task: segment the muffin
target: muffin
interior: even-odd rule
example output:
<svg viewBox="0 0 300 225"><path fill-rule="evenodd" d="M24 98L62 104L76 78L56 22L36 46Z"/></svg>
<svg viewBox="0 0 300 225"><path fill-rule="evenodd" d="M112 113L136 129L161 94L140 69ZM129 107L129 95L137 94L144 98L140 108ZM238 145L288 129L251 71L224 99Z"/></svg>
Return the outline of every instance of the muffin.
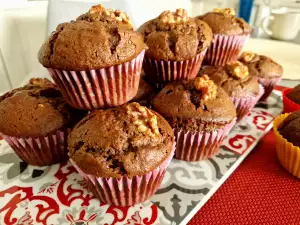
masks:
<svg viewBox="0 0 300 225"><path fill-rule="evenodd" d="M283 70L282 66L277 63L270 58L262 55L258 55L252 52L245 52L240 56L240 61L244 63L248 67L249 71L252 75L257 77L259 82L264 88L264 93L260 100L262 101L266 99L272 92L274 88L279 82L282 78Z"/></svg>
<svg viewBox="0 0 300 225"><path fill-rule="evenodd" d="M69 155L70 159L74 166L87 181L90 189L101 202L107 203L112 205L125 206L133 205L144 201L154 194L159 187L165 174L166 168L174 154L174 135L172 129L165 119L157 113L137 103L131 103L118 107L105 110L97 110L91 113L77 124L71 133L68 140Z"/></svg>
<svg viewBox="0 0 300 225"><path fill-rule="evenodd" d="M204 60L204 64L209 65L224 65L236 61L245 43L248 39L250 35L251 31L251 27L241 18L235 17L235 10L228 8L223 9L215 9L211 12L205 14L201 16L196 17L196 19L200 19L204 21L211 27L213 34L213 40L212 44L209 48L206 55Z"/></svg>
<svg viewBox="0 0 300 225"><path fill-rule="evenodd" d="M212 82L206 74L193 80L170 83L165 86L153 100L153 105L154 109L167 119L174 131L176 142L175 158L187 161L198 161L212 157L216 154L223 140L230 131L236 120L236 110L230 98L224 90Z"/></svg>
<svg viewBox="0 0 300 225"><path fill-rule="evenodd" d="M149 107L151 105L151 101L152 99L155 95L153 87L145 81L143 77L141 77L139 84L139 86L138 91L136 95L132 100L132 102L138 102L140 105Z"/></svg>
<svg viewBox="0 0 300 225"><path fill-rule="evenodd" d="M248 68L240 62L236 60L236 62L222 66L209 66L204 68L199 74L205 74L209 76L213 80L215 84L222 87L231 98L236 108L237 114L238 119L241 119L248 114L255 105L262 94L262 90L260 90L259 84L256 77L251 76L249 73Z"/></svg>
<svg viewBox="0 0 300 225"><path fill-rule="evenodd" d="M60 92L53 83L46 79L35 78L30 80L28 84L23 87L15 89L0 97L0 134L22 160L27 163L32 165L43 166L53 164L68 160L67 149L67 136L73 125L81 119L87 113L72 108L65 102Z"/></svg>
<svg viewBox="0 0 300 225"><path fill-rule="evenodd" d="M146 76L150 77L154 84L160 87L170 81L185 80L195 78L200 68L202 61L207 49L210 45L212 40L212 34L211 30L207 24L200 20L196 21L189 17L185 9L177 9L175 12L165 11L161 13L158 17L143 24L138 30L143 36L148 49L146 51L144 63L144 68Z"/></svg>
<svg viewBox="0 0 300 225"><path fill-rule="evenodd" d="M274 130L276 141L276 145L277 155L280 163L285 169L296 177L300 178L300 111L296 111L289 114L283 114L277 117L274 122Z"/></svg>
<svg viewBox="0 0 300 225"><path fill-rule="evenodd" d="M293 112L299 110L300 110L300 84L293 88L294 89L289 88L283 91L283 96L284 112L289 113L289 112Z"/></svg>
<svg viewBox="0 0 300 225"><path fill-rule="evenodd" d="M137 93L144 53L145 46L141 35L133 30L128 17L124 12L104 8L100 5L91 8L88 13L78 17L76 21L60 24L45 42L40 49L38 57L40 63L47 68L68 103L75 108L92 110L93 109L117 106L125 103L131 100Z"/></svg>

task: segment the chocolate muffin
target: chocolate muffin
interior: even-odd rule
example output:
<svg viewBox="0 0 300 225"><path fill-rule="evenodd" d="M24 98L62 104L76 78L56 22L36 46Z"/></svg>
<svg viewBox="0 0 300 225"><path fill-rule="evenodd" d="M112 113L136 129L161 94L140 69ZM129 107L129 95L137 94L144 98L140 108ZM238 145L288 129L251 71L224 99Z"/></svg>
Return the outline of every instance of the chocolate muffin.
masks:
<svg viewBox="0 0 300 225"><path fill-rule="evenodd" d="M38 56L39 62L46 67L56 83L61 90L67 102L74 107L81 109L92 109L116 106L126 103L136 95L144 53L145 46L141 34L133 30L127 14L118 10L114 11L110 9L106 9L99 5L91 8L88 13L80 16L76 20L58 25L57 29L47 39L40 49ZM128 71L128 67L133 68Z"/></svg>
<svg viewBox="0 0 300 225"><path fill-rule="evenodd" d="M143 24L138 30L143 36L148 49L146 51L146 60L144 69L147 76L151 76L158 83L165 83L169 81L194 78L200 67L204 55L212 40L212 33L210 27L204 22L200 20L196 21L189 17L184 9L177 9L175 12L165 11L161 13L158 17Z"/></svg>
<svg viewBox="0 0 300 225"><path fill-rule="evenodd" d="M155 96L154 90L151 85L146 82L142 77L140 80L138 91L136 95L132 100L132 102L137 102L142 105L147 107L150 106L152 98Z"/></svg>
<svg viewBox="0 0 300 225"><path fill-rule="evenodd" d="M184 81L167 84L157 96L153 100L153 107L166 118L174 130L177 143L175 154L175 158L189 161L198 161L212 156L217 153L219 147L222 141L233 125L235 121L236 113L235 108L230 98L222 88L214 84L206 74L204 76L195 78L194 80Z"/></svg>
<svg viewBox="0 0 300 225"><path fill-rule="evenodd" d="M30 80L28 84L23 87L15 89L0 97L0 129L1 135L12 147L22 160L30 164L42 166L56 163L67 159L66 141L64 140L67 136L70 128L82 118L87 113L72 108L65 102L60 92L53 83L46 79L36 78Z"/></svg>
<svg viewBox="0 0 300 225"><path fill-rule="evenodd" d="M300 105L300 84L298 85L291 90L287 95L288 98L294 102Z"/></svg>
<svg viewBox="0 0 300 225"><path fill-rule="evenodd" d="M244 63L248 67L250 75L251 74L257 77L259 82L261 83L265 90L264 94L261 98L261 100L264 100L269 96L276 85L281 79L282 78L283 70L282 66L277 63L270 58L266 56L256 54L252 52L244 52L241 56L239 60Z"/></svg>
<svg viewBox="0 0 300 225"><path fill-rule="evenodd" d="M249 37L251 32L251 27L241 18L236 18L234 10L229 8L221 9L213 9L213 12L209 12L203 15L196 17L196 19L200 19L207 23L211 27L213 34L213 42L208 50L205 58L204 63L208 65L224 65L236 61L240 52L242 49L246 41Z"/></svg>
<svg viewBox="0 0 300 225"><path fill-rule="evenodd" d="M300 111L295 111L287 116L279 126L278 129L279 133L286 139L294 145L300 147Z"/></svg>

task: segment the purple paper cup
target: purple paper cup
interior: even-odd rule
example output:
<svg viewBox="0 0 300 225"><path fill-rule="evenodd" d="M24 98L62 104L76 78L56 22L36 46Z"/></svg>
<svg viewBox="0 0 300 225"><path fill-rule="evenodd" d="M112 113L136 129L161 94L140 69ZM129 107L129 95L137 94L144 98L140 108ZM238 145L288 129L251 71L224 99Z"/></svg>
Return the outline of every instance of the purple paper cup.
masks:
<svg viewBox="0 0 300 225"><path fill-rule="evenodd" d="M78 172L87 182L90 190L100 201L110 205L121 206L131 206L145 201L151 197L157 190L160 186L165 174L168 165L173 157L175 149L175 145L174 143L172 151L169 157L158 167L152 171L142 176L134 176L130 178L125 175L120 178L103 178L84 173L76 164L71 158L70 161L74 167Z"/></svg>
<svg viewBox="0 0 300 225"><path fill-rule="evenodd" d="M259 83L263 86L264 90L264 94L262 96L259 101L263 101L267 99L270 95L275 87L280 81L282 77L280 76L281 77L269 78L262 78L258 77L258 79Z"/></svg>
<svg viewBox="0 0 300 225"><path fill-rule="evenodd" d="M209 132L195 132L187 131L180 129L174 129L174 134L176 139L176 143L175 158L180 160L189 161L198 161L206 159L216 155L223 141L230 131L236 122L236 117L230 123L226 125L222 128L215 131Z"/></svg>
<svg viewBox="0 0 300 225"><path fill-rule="evenodd" d="M67 140L69 132L70 134L70 129L63 130L59 130L46 136L33 138L29 137L18 137L1 134L2 138L6 141L18 156L25 162L31 165L42 166L50 165L69 160L68 159Z"/></svg>
<svg viewBox="0 0 300 225"><path fill-rule="evenodd" d="M145 74L149 77L152 82L152 84L158 87L162 87L166 83L179 80L187 80L195 78L200 69L201 65L207 49L205 49L200 53L196 55L193 59L181 61L170 61L156 60L145 57L144 62L144 70Z"/></svg>
<svg viewBox="0 0 300 225"><path fill-rule="evenodd" d="M60 90L63 96L68 103L75 108L86 110L90 110L118 106L127 102L134 98L137 92L139 84L141 70L145 51L142 51L137 57L130 61L119 65L95 70L81 71L72 71L60 70L52 68L47 68L49 73Z"/></svg>
<svg viewBox="0 0 300 225"><path fill-rule="evenodd" d="M211 45L208 49L206 55L204 59L204 64L207 65L219 65L224 66L225 64L233 62L237 60L240 53L241 52L244 45L249 38L250 35L231 35L233 36L214 34L213 37L213 41Z"/></svg>

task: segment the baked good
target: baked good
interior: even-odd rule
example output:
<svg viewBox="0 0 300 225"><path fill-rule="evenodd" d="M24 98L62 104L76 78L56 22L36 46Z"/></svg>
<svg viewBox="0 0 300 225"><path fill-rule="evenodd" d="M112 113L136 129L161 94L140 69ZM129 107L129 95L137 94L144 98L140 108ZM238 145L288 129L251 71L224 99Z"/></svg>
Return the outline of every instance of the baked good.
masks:
<svg viewBox="0 0 300 225"><path fill-rule="evenodd" d="M201 70L200 74L207 74L218 86L222 87L231 98L236 108L237 112L238 119L241 119L248 114L257 102L261 95L262 94L259 87L259 84L256 77L253 77L249 72L247 67L237 60L236 62L222 66L209 66Z"/></svg>
<svg viewBox="0 0 300 225"><path fill-rule="evenodd" d="M174 130L177 143L175 154L175 158L189 161L198 161L212 156L216 154L221 143L235 122L236 113L235 108L230 98L222 88L213 83L206 74L193 80L170 83L165 86L153 100L153 105L154 109L166 118Z"/></svg>
<svg viewBox="0 0 300 225"><path fill-rule="evenodd" d="M42 166L56 163L68 159L67 155L66 138L70 128L84 116L86 112L77 110L70 107L63 98L61 93L53 83L46 79L37 78L33 78L23 87L15 89L7 93L0 97L0 128L1 136L7 141L22 160L29 164Z"/></svg>
<svg viewBox="0 0 300 225"><path fill-rule="evenodd" d="M222 9L218 8L212 11L200 16L196 17L195 20L200 19L204 21L211 27L213 34L213 40L212 44L208 50L206 56L204 60L204 64L211 65L224 65L236 61L246 41L249 37L251 32L251 27L241 18L236 18L234 9L226 8Z"/></svg>
<svg viewBox="0 0 300 225"><path fill-rule="evenodd" d="M157 83L166 83L170 81L174 81L184 79L190 79L195 77L201 65L203 57L212 40L212 33L210 28L204 21L196 21L189 17L185 9L177 9L175 12L167 11L162 12L158 17L143 24L138 30L143 36L145 43L147 46L144 69L147 76L149 76Z"/></svg>
<svg viewBox="0 0 300 225"><path fill-rule="evenodd" d="M252 75L257 77L259 82L264 88L264 93L262 97L261 96L261 100L265 100L271 93L274 88L282 78L283 70L282 66L277 63L270 58L266 56L256 54L252 52L244 52L240 57L240 61L244 63L248 67L249 71Z"/></svg>
<svg viewBox="0 0 300 225"><path fill-rule="evenodd" d="M295 86L297 87L292 88L288 88L283 91L283 100L284 112L287 113L293 112L299 110L300 110L300 85Z"/></svg>
<svg viewBox="0 0 300 225"><path fill-rule="evenodd" d="M121 105L132 99L136 94L138 85L145 47L142 36L137 32L133 31L130 21L126 13L116 10L106 9L100 5L91 8L88 13L80 16L74 21L58 25L57 29L47 39L40 49L38 57L40 63L47 68L50 74L62 92L67 102L74 107L82 109L91 109L102 108ZM127 69L130 66L131 70Z"/></svg>
<svg viewBox="0 0 300 225"><path fill-rule="evenodd" d="M158 187L164 174L167 165L173 155L174 134L170 126L164 118L157 113L137 103L129 103L129 104L114 108L94 111L77 124L71 133L68 142L69 154L73 164L79 169L80 173L87 174L91 177L97 177L97 179L105 179L122 180L129 185L122 184L124 189L120 192L116 187L112 187L111 192L117 195L108 199L103 198L101 194L96 195L102 201L112 204L121 205L136 204L136 201L143 201L151 196ZM133 193L140 195L138 187L131 187L131 179L134 186L134 179L142 179L142 182L148 183L143 188L150 191L144 196L137 197L135 200L127 198ZM152 176L153 171L159 171L159 175L155 179L150 181L147 177ZM94 192L102 192L97 184L93 184ZM89 176L84 175L85 179ZM92 184L89 178L88 182ZM128 202L123 204L122 202Z"/></svg>
<svg viewBox="0 0 300 225"><path fill-rule="evenodd" d="M295 111L295 112L283 114L277 117L274 121L274 131L276 142L276 146L277 154L280 164L290 173L299 178L300 178L300 111Z"/></svg>
<svg viewBox="0 0 300 225"><path fill-rule="evenodd" d="M294 102L300 105L300 84L298 85L291 90L287 95L288 98Z"/></svg>
<svg viewBox="0 0 300 225"><path fill-rule="evenodd" d="M154 88L144 80L145 79L141 77L139 84L139 86L138 91L136 95L131 101L133 102L137 102L142 105L147 107L150 106L152 98L155 96Z"/></svg>

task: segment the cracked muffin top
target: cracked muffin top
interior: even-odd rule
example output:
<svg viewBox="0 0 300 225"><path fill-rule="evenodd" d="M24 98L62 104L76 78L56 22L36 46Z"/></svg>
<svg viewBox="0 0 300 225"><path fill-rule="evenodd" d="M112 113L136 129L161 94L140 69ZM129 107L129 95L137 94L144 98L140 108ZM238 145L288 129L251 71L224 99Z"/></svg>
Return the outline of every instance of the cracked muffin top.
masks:
<svg viewBox="0 0 300 225"><path fill-rule="evenodd" d="M50 36L41 47L38 54L38 60L44 67L65 70L73 70L78 71L82 70L99 69L121 64L130 61L143 51L145 47L142 36L137 32L133 31L130 21L126 13L104 8L100 5L90 8L89 12L78 17L76 21L72 21L68 23L61 23L57 28Z"/></svg>
<svg viewBox="0 0 300 225"><path fill-rule="evenodd" d="M21 137L34 137L45 136L50 133L54 132L59 129L70 128L84 116L86 112L71 108L64 100L60 92L52 82L46 79L34 78L29 81L29 83L23 87L15 89L7 93L0 97L0 132L6 135Z"/></svg>
<svg viewBox="0 0 300 225"><path fill-rule="evenodd" d="M300 111L296 111L296 112L291 113L280 125L278 128L279 133L286 139L294 145L300 147Z"/></svg>
<svg viewBox="0 0 300 225"><path fill-rule="evenodd" d="M247 52L243 52L239 59L239 61L240 61L245 64L248 68L250 73L254 76L256 76L262 78L271 78L278 77L282 76L283 72L283 70L282 66L277 63L270 58L263 55L259 55L249 51Z"/></svg>
<svg viewBox="0 0 300 225"><path fill-rule="evenodd" d="M236 116L236 110L230 98L224 90L216 85L207 75L203 75L192 80L176 82L167 84L153 100L153 106L155 110L165 117L173 128L181 128L190 131L213 131L231 122Z"/></svg>
<svg viewBox="0 0 300 225"><path fill-rule="evenodd" d="M300 105L300 84L298 85L291 90L287 95L288 98L294 102Z"/></svg>
<svg viewBox="0 0 300 225"><path fill-rule="evenodd" d="M175 12L165 11L161 13L158 17L143 24L138 30L143 36L148 49L146 51L146 56L156 60L175 61L188 60L193 58L209 46L212 40L212 32L209 26L201 20L195 20L189 17L184 9L177 9Z"/></svg>
<svg viewBox="0 0 300 225"><path fill-rule="evenodd" d="M210 27L211 28L213 33L215 34L232 35L247 35L251 33L251 28L248 23L247 23L241 18L237 18L235 15L235 11L232 9L228 8L220 9L218 8L213 10L213 12L209 12L201 16L196 17L196 18L201 19L207 23Z"/></svg>
<svg viewBox="0 0 300 225"><path fill-rule="evenodd" d="M146 174L156 168L170 156L174 140L174 135L172 129L165 119L157 113L136 103L131 103L118 107L105 110L98 110L94 111L88 115L75 126L69 137L68 142L69 156L79 167L84 172L99 177L113 177L117 178L125 175L129 177Z"/></svg>
<svg viewBox="0 0 300 225"><path fill-rule="evenodd" d="M225 66L209 66L204 68L199 74L205 74L209 76L215 83L223 88L227 93L231 97L238 97L257 96L259 93L259 84L256 77L254 77L250 74L246 65L244 65L238 61L234 62Z"/></svg>

